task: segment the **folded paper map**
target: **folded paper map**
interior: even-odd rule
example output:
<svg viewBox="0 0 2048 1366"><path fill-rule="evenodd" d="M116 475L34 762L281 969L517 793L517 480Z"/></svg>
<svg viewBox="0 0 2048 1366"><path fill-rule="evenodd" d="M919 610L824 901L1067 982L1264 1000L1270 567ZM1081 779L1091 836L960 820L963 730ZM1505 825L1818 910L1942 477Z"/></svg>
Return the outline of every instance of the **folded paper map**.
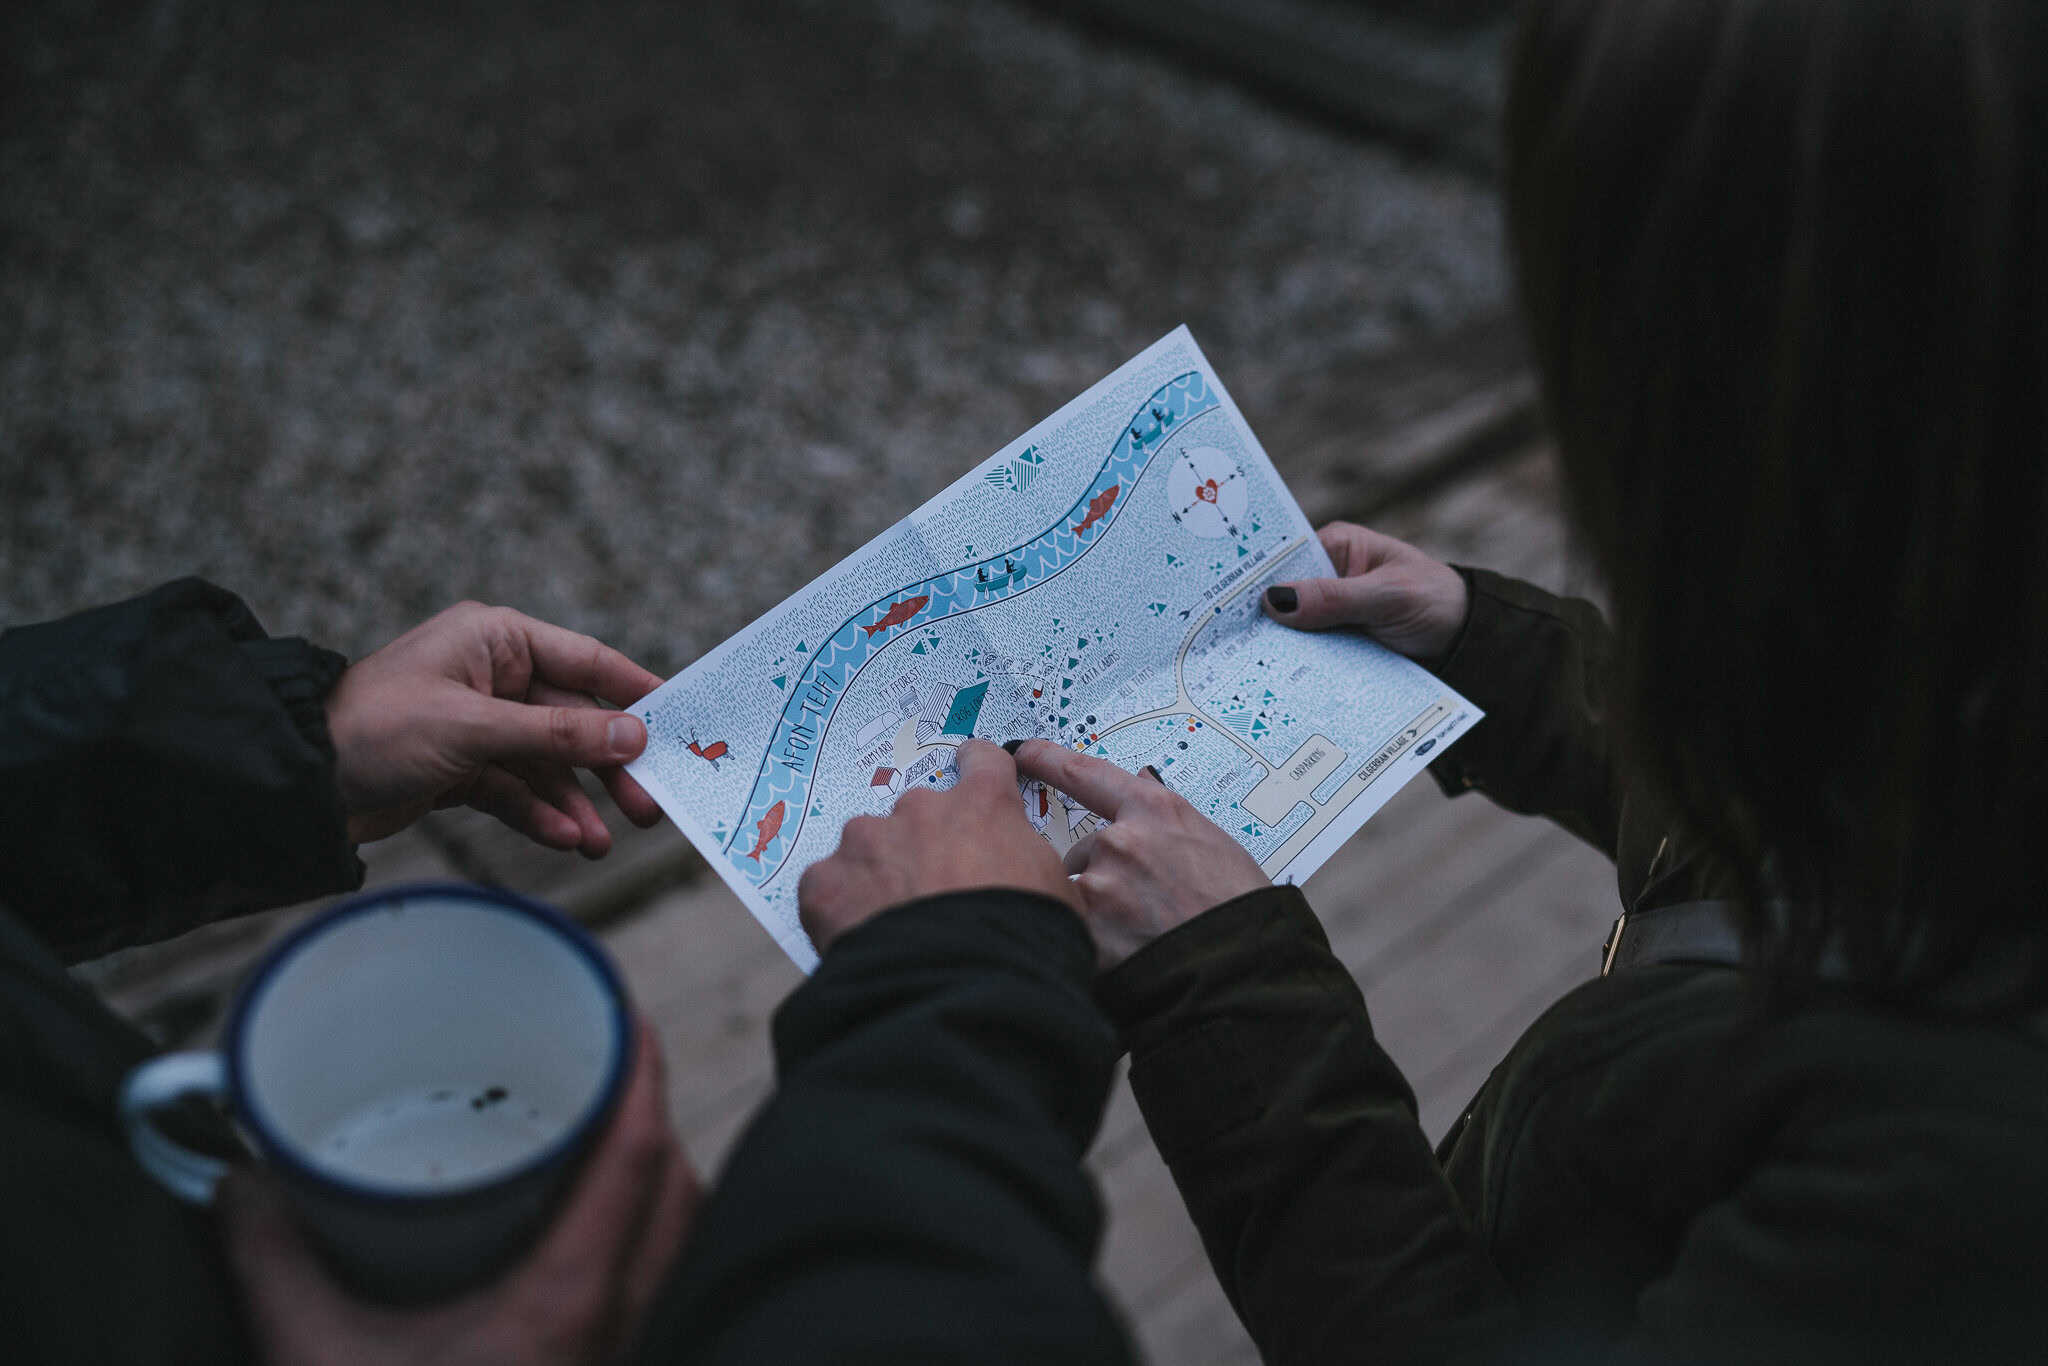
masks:
<svg viewBox="0 0 2048 1366"><path fill-rule="evenodd" d="M1275 881L1304 880L1425 764L1482 715L1427 671L1354 632L1297 633L1264 617L1258 603L1265 586L1334 572L1307 521L1185 327L1162 339L641 701L650 744L630 769L791 957L808 971L817 959L797 920L796 887L804 868L834 851L846 820L887 811L904 791L951 786L955 748L966 739L1046 738L1135 770L1145 765L1247 849ZM1019 794L1031 823L1061 851L1103 822L1058 792L1027 783Z"/></svg>

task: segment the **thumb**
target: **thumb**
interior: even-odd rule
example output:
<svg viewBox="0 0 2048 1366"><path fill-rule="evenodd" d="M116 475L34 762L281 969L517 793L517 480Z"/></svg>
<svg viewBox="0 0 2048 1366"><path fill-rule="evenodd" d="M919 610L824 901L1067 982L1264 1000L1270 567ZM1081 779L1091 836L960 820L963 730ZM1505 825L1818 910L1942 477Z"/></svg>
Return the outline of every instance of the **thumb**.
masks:
<svg viewBox="0 0 2048 1366"><path fill-rule="evenodd" d="M1308 579L1267 588L1261 604L1272 619L1297 629L1316 630L1353 625L1371 631L1385 623L1384 619L1392 615L1398 590L1392 575L1374 572L1354 577Z"/></svg>
<svg viewBox="0 0 2048 1366"><path fill-rule="evenodd" d="M647 730L638 716L591 707L532 704L493 698L476 698L464 737L469 759L481 763L520 760L550 761L577 767L592 768L616 766L637 757L646 746Z"/></svg>

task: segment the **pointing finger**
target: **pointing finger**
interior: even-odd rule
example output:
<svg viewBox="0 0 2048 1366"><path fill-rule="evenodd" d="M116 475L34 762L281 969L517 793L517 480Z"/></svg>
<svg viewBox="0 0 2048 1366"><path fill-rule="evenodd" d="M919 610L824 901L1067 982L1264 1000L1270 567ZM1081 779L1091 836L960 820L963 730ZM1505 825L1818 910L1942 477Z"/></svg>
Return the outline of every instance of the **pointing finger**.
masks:
<svg viewBox="0 0 2048 1366"><path fill-rule="evenodd" d="M970 739L959 746L956 759L959 784L1005 791L1014 790L1017 780L1017 767L1009 753L999 746L982 740Z"/></svg>
<svg viewBox="0 0 2048 1366"><path fill-rule="evenodd" d="M1021 745L1017 752L1017 770L1025 776L1045 782L1081 802L1092 811L1114 821L1121 804L1150 783L1104 759L1085 755L1050 742L1034 739Z"/></svg>

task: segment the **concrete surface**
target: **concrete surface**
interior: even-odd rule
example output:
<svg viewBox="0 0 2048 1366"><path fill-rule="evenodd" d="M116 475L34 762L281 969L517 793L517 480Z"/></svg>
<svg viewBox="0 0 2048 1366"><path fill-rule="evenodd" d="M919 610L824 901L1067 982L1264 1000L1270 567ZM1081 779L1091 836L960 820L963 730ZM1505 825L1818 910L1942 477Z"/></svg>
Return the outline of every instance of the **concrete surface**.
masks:
<svg viewBox="0 0 2048 1366"><path fill-rule="evenodd" d="M1503 306L1499 227L1488 184L1337 135L1169 59L995 0L771 0L701 4L261 4L254 0L102 5L41 1L5 19L10 83L0 158L0 623L42 618L196 571L243 590L268 625L360 653L462 596L505 602L609 638L664 673L686 664L1175 323L1189 322L1259 431L1330 386Z"/></svg>

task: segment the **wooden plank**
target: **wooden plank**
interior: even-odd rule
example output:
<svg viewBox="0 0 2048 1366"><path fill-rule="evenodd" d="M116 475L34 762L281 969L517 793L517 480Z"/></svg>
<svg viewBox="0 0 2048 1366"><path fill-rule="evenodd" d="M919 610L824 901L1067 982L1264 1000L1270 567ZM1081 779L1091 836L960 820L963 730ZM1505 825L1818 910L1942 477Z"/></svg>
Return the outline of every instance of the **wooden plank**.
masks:
<svg viewBox="0 0 2048 1366"><path fill-rule="evenodd" d="M707 1185L714 1182L746 1129L773 1091L772 1079L765 1075L731 1091L716 1108L676 1116L675 1121L680 1139Z"/></svg>
<svg viewBox="0 0 2048 1366"><path fill-rule="evenodd" d="M1346 357L1310 374L1283 382L1248 418L1312 525L1340 518L1368 522L1392 507L1417 503L1534 440L1539 427L1535 386L1518 322L1505 312L1481 317L1395 354Z"/></svg>
<svg viewBox="0 0 2048 1366"><path fill-rule="evenodd" d="M1452 923L1399 970L1375 969L1375 980L1366 990L1376 1035L1416 1088L1419 1109L1441 1124L1470 1098L1470 1090L1453 1093L1442 1088L1464 1085L1464 1075L1449 1064L1487 1050L1497 1059L1547 1002L1534 999L1568 973L1578 981L1596 972L1598 946L1612 915L1611 864L1595 852L1562 834L1535 851L1513 883L1498 890L1483 910Z"/></svg>
<svg viewBox="0 0 2048 1366"><path fill-rule="evenodd" d="M1392 509L1359 520L1423 548L1446 561L1487 567L1535 582L1555 591L1604 601L1590 566L1571 547L1562 511L1558 467L1550 447L1537 442L1505 458L1490 470L1420 503Z"/></svg>
<svg viewBox="0 0 2048 1366"><path fill-rule="evenodd" d="M642 1009L651 1014L686 1013L701 1008L705 984L738 972L764 972L793 988L803 977L731 890L719 881L708 879L663 895L634 914L607 924L599 935L620 964Z"/></svg>
<svg viewBox="0 0 2048 1366"><path fill-rule="evenodd" d="M74 974L94 987L112 1011L132 1021L163 1048L209 1048L216 1040L227 1006L245 973L282 935L341 898L331 897L207 925L170 941L122 951L72 968ZM433 844L413 830L360 849L366 867L365 888L404 882L447 879L455 874Z"/></svg>
<svg viewBox="0 0 2048 1366"><path fill-rule="evenodd" d="M1414 1077L1422 1129L1434 1141L1439 1141L1501 1060L1539 1016L1576 987L1596 975L1595 965L1586 957L1574 956L1500 1012L1495 1021L1476 1030L1450 1056Z"/></svg>
<svg viewBox="0 0 2048 1366"><path fill-rule="evenodd" d="M1090 1164L1106 1171L1133 1152L1151 1146L1144 1130L1142 1117L1128 1083L1128 1057L1119 1060L1116 1079L1112 1087L1103 1122L1089 1154Z"/></svg>
<svg viewBox="0 0 2048 1366"><path fill-rule="evenodd" d="M1204 1262L1199 1276L1189 1276L1177 1282L1172 1293L1131 1322L1143 1359L1159 1366L1256 1366L1260 1359L1250 1337Z"/></svg>
<svg viewBox="0 0 2048 1366"><path fill-rule="evenodd" d="M1048 7L1176 49L1219 71L1378 137L1488 173L1498 168L1501 57L1510 27L1497 5L1461 0L1447 7L1475 22L1459 27L1424 25L1322 0L1043 0Z"/></svg>
<svg viewBox="0 0 2048 1366"><path fill-rule="evenodd" d="M1551 863L1583 848L1594 866L1604 871L1589 874L1574 866L1574 890L1597 906L1612 902L1611 864L1570 837L1532 820L1503 814L1503 825L1519 839L1513 853L1497 861L1467 869L1455 891L1444 897L1439 913L1418 920L1367 960L1354 964L1354 975L1369 996L1390 982L1411 977L1421 966L1435 961L1464 935L1488 933L1484 922L1503 915L1519 924L1524 917L1513 909L1526 894L1531 884L1547 875ZM1598 880L1582 883L1582 874Z"/></svg>
<svg viewBox="0 0 2048 1366"><path fill-rule="evenodd" d="M1334 951L1356 972L1362 972L1420 928L1471 903L1476 892L1544 840L1544 830L1530 822L1507 815L1481 797L1446 800L1427 779L1418 779L1401 798L1428 803L1428 820L1393 839L1384 838L1370 825L1303 887L1330 937Z"/></svg>
<svg viewBox="0 0 2048 1366"><path fill-rule="evenodd" d="M594 779L580 775L613 836L612 850L597 861L541 846L489 816L463 807L430 814L418 827L463 879L508 888L553 904L585 923L596 924L634 908L668 890L691 883L709 871L686 838L666 820L650 830L635 827L617 812Z"/></svg>
<svg viewBox="0 0 2048 1366"><path fill-rule="evenodd" d="M710 879L662 897L639 912L608 924L601 936L621 969L636 1005L659 1037L668 1068L669 1109L682 1141L707 1178L721 1166L748 1120L773 1089L773 1060L767 1025L774 1011L804 977L725 885Z"/></svg>
<svg viewBox="0 0 2048 1366"><path fill-rule="evenodd" d="M1148 1138L1142 1149L1106 1171L1096 1171L1109 1217L1098 1263L1098 1274L1135 1316L1142 1316L1167 1299L1190 1277L1213 1279L1197 1234L1169 1171Z"/></svg>

